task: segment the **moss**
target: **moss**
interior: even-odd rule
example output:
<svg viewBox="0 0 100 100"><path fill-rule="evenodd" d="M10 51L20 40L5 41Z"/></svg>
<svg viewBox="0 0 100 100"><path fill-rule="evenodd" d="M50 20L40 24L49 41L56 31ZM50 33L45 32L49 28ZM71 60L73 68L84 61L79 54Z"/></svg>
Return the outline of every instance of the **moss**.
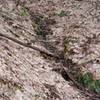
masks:
<svg viewBox="0 0 100 100"><path fill-rule="evenodd" d="M70 11L66 11L62 10L61 11L58 15L60 17L69 16L71 12Z"/></svg>
<svg viewBox="0 0 100 100"><path fill-rule="evenodd" d="M28 14L28 13L27 9L23 7L20 12L20 15L23 16L27 16Z"/></svg>
<svg viewBox="0 0 100 100"><path fill-rule="evenodd" d="M90 73L88 72L84 74L80 74L77 79L78 79L78 82L86 88L97 93L100 93L100 80L97 80L93 79L93 75Z"/></svg>

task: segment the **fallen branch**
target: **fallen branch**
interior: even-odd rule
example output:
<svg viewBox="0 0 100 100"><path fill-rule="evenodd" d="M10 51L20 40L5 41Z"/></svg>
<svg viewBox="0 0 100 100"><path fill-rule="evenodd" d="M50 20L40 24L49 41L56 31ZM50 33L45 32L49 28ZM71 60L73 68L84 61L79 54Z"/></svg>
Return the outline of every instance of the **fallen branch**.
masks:
<svg viewBox="0 0 100 100"><path fill-rule="evenodd" d="M59 58L59 56L52 53L46 49L44 49L34 46L32 46L26 43L24 43L16 39L4 34L0 33L0 36L10 40L25 47L27 47L40 52L41 53L43 53L47 55L52 57Z"/></svg>

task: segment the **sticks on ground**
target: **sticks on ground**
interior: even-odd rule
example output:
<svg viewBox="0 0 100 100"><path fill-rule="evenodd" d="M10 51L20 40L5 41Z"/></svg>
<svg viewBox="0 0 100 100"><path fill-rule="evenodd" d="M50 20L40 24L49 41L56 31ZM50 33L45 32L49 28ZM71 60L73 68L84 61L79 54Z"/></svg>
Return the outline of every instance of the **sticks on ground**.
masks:
<svg viewBox="0 0 100 100"><path fill-rule="evenodd" d="M26 43L24 43L16 39L4 34L0 33L0 36L10 40L25 47L26 47L39 51L41 53L43 53L47 55L52 57L59 58L59 56L54 54L49 51L45 49L42 49L38 47L29 45Z"/></svg>

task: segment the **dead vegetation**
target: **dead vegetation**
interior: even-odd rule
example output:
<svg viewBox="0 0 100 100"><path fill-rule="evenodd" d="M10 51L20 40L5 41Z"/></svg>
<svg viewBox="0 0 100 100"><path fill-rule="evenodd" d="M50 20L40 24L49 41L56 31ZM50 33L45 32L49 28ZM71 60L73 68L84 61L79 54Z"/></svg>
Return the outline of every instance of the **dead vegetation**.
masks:
<svg viewBox="0 0 100 100"><path fill-rule="evenodd" d="M82 1L84 0L61 0L55 1L57 0L51 1L47 0L47 1L40 0L34 1L36 0L17 0L19 1L13 0L3 1L1 0L0 3L1 4L0 9L0 29L1 27L0 34L0 47L1 45L0 60L1 72L0 77L3 76L8 77L4 79L1 79L1 83L8 86L6 92L1 90L2 93L4 93L4 100L7 100L8 97L11 100L16 100L20 99L25 100L32 100L30 99L39 100L73 100L75 99L80 100L84 100L89 98L95 100L100 100L100 76L99 72L100 68L100 34L99 25L100 27L99 20L99 2L98 0L91 1L93 0ZM19 88L14 90L14 93L5 95L14 89L9 89L10 86L7 84L11 84L15 88ZM68 83L72 84L72 87L68 85ZM81 93L80 97L77 92ZM23 91L19 90L23 87ZM7 69L9 67L13 70ZM73 97L74 94L78 96ZM10 82L10 76L12 80ZM21 86L18 84L21 83ZM1 89L3 88L1 85Z"/></svg>

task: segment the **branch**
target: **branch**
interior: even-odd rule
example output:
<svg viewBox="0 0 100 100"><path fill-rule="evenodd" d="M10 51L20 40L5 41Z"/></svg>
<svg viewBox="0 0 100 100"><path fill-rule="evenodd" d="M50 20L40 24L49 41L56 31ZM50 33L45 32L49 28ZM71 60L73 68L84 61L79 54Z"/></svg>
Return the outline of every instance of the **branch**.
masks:
<svg viewBox="0 0 100 100"><path fill-rule="evenodd" d="M52 53L46 49L42 49L35 46L28 45L27 43L24 43L16 39L4 34L0 33L0 36L12 41L25 47L27 47L35 50L41 52L39 53L43 53L47 55L52 57L59 58L59 56Z"/></svg>

